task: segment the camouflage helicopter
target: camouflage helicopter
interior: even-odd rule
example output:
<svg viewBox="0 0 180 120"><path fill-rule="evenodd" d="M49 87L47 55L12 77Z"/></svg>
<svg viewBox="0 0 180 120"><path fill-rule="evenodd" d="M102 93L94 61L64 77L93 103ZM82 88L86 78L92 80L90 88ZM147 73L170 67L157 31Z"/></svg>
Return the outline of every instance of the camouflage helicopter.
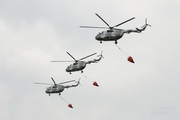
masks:
<svg viewBox="0 0 180 120"><path fill-rule="evenodd" d="M60 83L56 84L56 83L52 77L51 76L52 82L53 80L54 85L47 88L45 92L50 95L49 96L51 95L49 94L58 93L59 93L60 96L62 91L63 92L65 88L75 87L79 85L81 83L79 81L75 82L78 84L72 85L65 85L67 86L63 85L61 84L63 84L71 82L74 82L76 80L72 80ZM51 85L53 84L45 83L39 83L35 82L34 84L40 84L47 85Z"/></svg>
<svg viewBox="0 0 180 120"><path fill-rule="evenodd" d="M129 19L123 22L112 27L103 19L96 13L95 14L109 27L102 27L86 26L79 26L82 28L94 28L109 29L105 31L103 31L100 33L96 35L95 39L101 42L99 43L102 43L102 41L115 41L115 44L117 44L117 40L123 37L124 33L127 33L128 34L132 32L140 33L145 30L147 26L152 26L148 24L147 23L147 19L145 19L145 25L142 26L142 28L131 29L127 30L115 28L116 27L120 26L121 25L134 19L136 18L134 17Z"/></svg>
<svg viewBox="0 0 180 120"><path fill-rule="evenodd" d="M97 53L94 53L85 57L81 58L82 59L76 60L68 51L67 54L75 60L73 61L50 61L53 62L74 62L74 63L69 65L66 69L66 72L69 72L71 75L71 72L80 71L82 72L80 73L83 73L83 69L85 68L87 64L96 63L100 61L103 56L102 55L102 54L103 50L100 55L98 55L99 58L98 59L94 59L89 61L81 61L86 58L87 58L96 54Z"/></svg>

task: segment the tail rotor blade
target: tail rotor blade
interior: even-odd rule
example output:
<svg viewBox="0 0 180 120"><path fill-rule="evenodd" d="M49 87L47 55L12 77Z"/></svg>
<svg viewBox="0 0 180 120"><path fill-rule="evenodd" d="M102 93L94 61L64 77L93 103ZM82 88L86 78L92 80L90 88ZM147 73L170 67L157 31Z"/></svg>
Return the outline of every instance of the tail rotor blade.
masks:
<svg viewBox="0 0 180 120"><path fill-rule="evenodd" d="M147 26L151 27L151 25L147 23L147 17L145 20L145 25L142 26L142 28L146 27Z"/></svg>
<svg viewBox="0 0 180 120"><path fill-rule="evenodd" d="M147 23L147 17L146 19L145 22L146 20L146 25L150 27L152 26Z"/></svg>
<svg viewBox="0 0 180 120"><path fill-rule="evenodd" d="M102 56L103 51L102 49L100 56L99 54L97 57L101 57L104 58L103 54Z"/></svg>
<svg viewBox="0 0 180 120"><path fill-rule="evenodd" d="M76 81L77 85L82 85L80 83L80 79L81 79L80 77L78 81Z"/></svg>

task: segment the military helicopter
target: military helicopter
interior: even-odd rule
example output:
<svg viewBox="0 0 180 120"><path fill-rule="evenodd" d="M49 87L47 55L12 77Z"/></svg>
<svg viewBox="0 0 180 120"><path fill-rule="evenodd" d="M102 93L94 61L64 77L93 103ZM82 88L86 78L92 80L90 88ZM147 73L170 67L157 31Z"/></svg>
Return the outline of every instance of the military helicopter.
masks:
<svg viewBox="0 0 180 120"><path fill-rule="evenodd" d="M147 23L147 19L145 19L145 25L142 26L142 28L131 29L127 30L114 28L119 26L134 19L136 18L134 17L129 19L123 22L112 27L103 19L96 13L94 14L96 15L109 27L101 27L85 26L79 26L82 28L94 28L109 29L105 31L103 31L100 33L96 35L95 39L101 42L99 43L102 43L102 41L115 41L115 44L117 44L117 40L121 38L123 38L121 37L125 34L124 33L130 34L129 33L133 32L140 33L145 30L147 26L152 26L148 24Z"/></svg>
<svg viewBox="0 0 180 120"><path fill-rule="evenodd" d="M96 63L101 60L102 56L103 58L102 54L103 50L100 55L98 55L99 58L98 59L94 59L89 61L81 61L86 58L87 58L96 54L97 53L94 53L85 57L81 58L82 59L77 60L68 52L66 53L74 59L74 61L50 61L53 62L74 62L74 63L70 65L66 68L66 72L69 72L71 75L71 72L80 71L82 72L80 73L83 73L83 69L85 68L87 64Z"/></svg>
<svg viewBox="0 0 180 120"><path fill-rule="evenodd" d="M63 84L71 82L74 82L76 80L72 80L60 83L56 84L56 83L52 77L51 76L52 82L53 80L54 85L47 83L39 83L35 82L34 84L38 84L49 85L53 85L49 87L48 87L45 92L50 95L49 96L51 95L49 94L58 93L59 93L60 96L62 91L63 92L65 88L75 87L79 85L80 83L80 78L79 81L75 82L78 84L72 85L65 85L67 86L63 85L61 84Z"/></svg>

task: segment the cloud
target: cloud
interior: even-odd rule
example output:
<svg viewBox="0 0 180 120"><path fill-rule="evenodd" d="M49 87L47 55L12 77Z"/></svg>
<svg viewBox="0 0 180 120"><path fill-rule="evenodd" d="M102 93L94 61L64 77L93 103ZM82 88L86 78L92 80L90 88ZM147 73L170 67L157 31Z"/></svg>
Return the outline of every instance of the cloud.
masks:
<svg viewBox="0 0 180 120"><path fill-rule="evenodd" d="M74 120L87 119L101 120L118 119L144 119L151 120L152 107L156 108L173 106L178 114L179 110L179 69L178 65L179 57L179 45L178 22L180 17L177 12L179 10L177 1L129 1L80 1L55 0L51 1L46 0L32 1L9 1L0 2L0 9L0 53L1 57L0 61L1 65L0 72L0 89L2 93L2 98L1 100L2 106L0 110L2 114L2 119L53 119L64 119L69 120L73 118ZM103 30L97 29L80 29L79 25L106 26L98 17L93 14L96 12L111 25L115 25L135 15L136 19L118 28L130 29L143 26L145 17L152 26L140 34L133 34L125 35L118 41L118 45L128 54L125 54L116 47L113 42L104 42L101 44L94 38L96 34ZM78 59L95 52L100 53L102 49L104 57L99 63L87 65L83 74L88 77L86 79L80 72L76 72L71 75L64 70L71 63L51 63L50 60L72 60L65 52L68 52ZM73 105L75 109L69 109L66 103L57 95L49 96L44 92L47 86L34 85L33 82L43 82L52 83L50 77L53 77L58 83L68 80L81 78L81 85L76 88L66 89L61 96ZM135 64L132 64L127 61L129 54L135 59ZM99 89L91 84L95 81L100 85ZM96 58L96 55L86 59L89 60ZM154 118L160 120L165 118Z"/></svg>
<svg viewBox="0 0 180 120"><path fill-rule="evenodd" d="M0 92L2 97L1 97L0 101L1 105L0 110L1 114L0 119L9 119L10 117L9 116L10 108L11 108L10 104L9 104L12 98L11 91L5 86L7 85L4 85L1 81L0 86Z"/></svg>

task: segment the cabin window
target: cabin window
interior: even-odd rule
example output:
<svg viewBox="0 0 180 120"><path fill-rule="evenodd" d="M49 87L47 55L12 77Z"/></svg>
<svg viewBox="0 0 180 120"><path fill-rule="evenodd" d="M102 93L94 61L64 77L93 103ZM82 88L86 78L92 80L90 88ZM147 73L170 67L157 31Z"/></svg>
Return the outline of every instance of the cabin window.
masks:
<svg viewBox="0 0 180 120"><path fill-rule="evenodd" d="M111 30L107 30L107 32L114 32Z"/></svg>

